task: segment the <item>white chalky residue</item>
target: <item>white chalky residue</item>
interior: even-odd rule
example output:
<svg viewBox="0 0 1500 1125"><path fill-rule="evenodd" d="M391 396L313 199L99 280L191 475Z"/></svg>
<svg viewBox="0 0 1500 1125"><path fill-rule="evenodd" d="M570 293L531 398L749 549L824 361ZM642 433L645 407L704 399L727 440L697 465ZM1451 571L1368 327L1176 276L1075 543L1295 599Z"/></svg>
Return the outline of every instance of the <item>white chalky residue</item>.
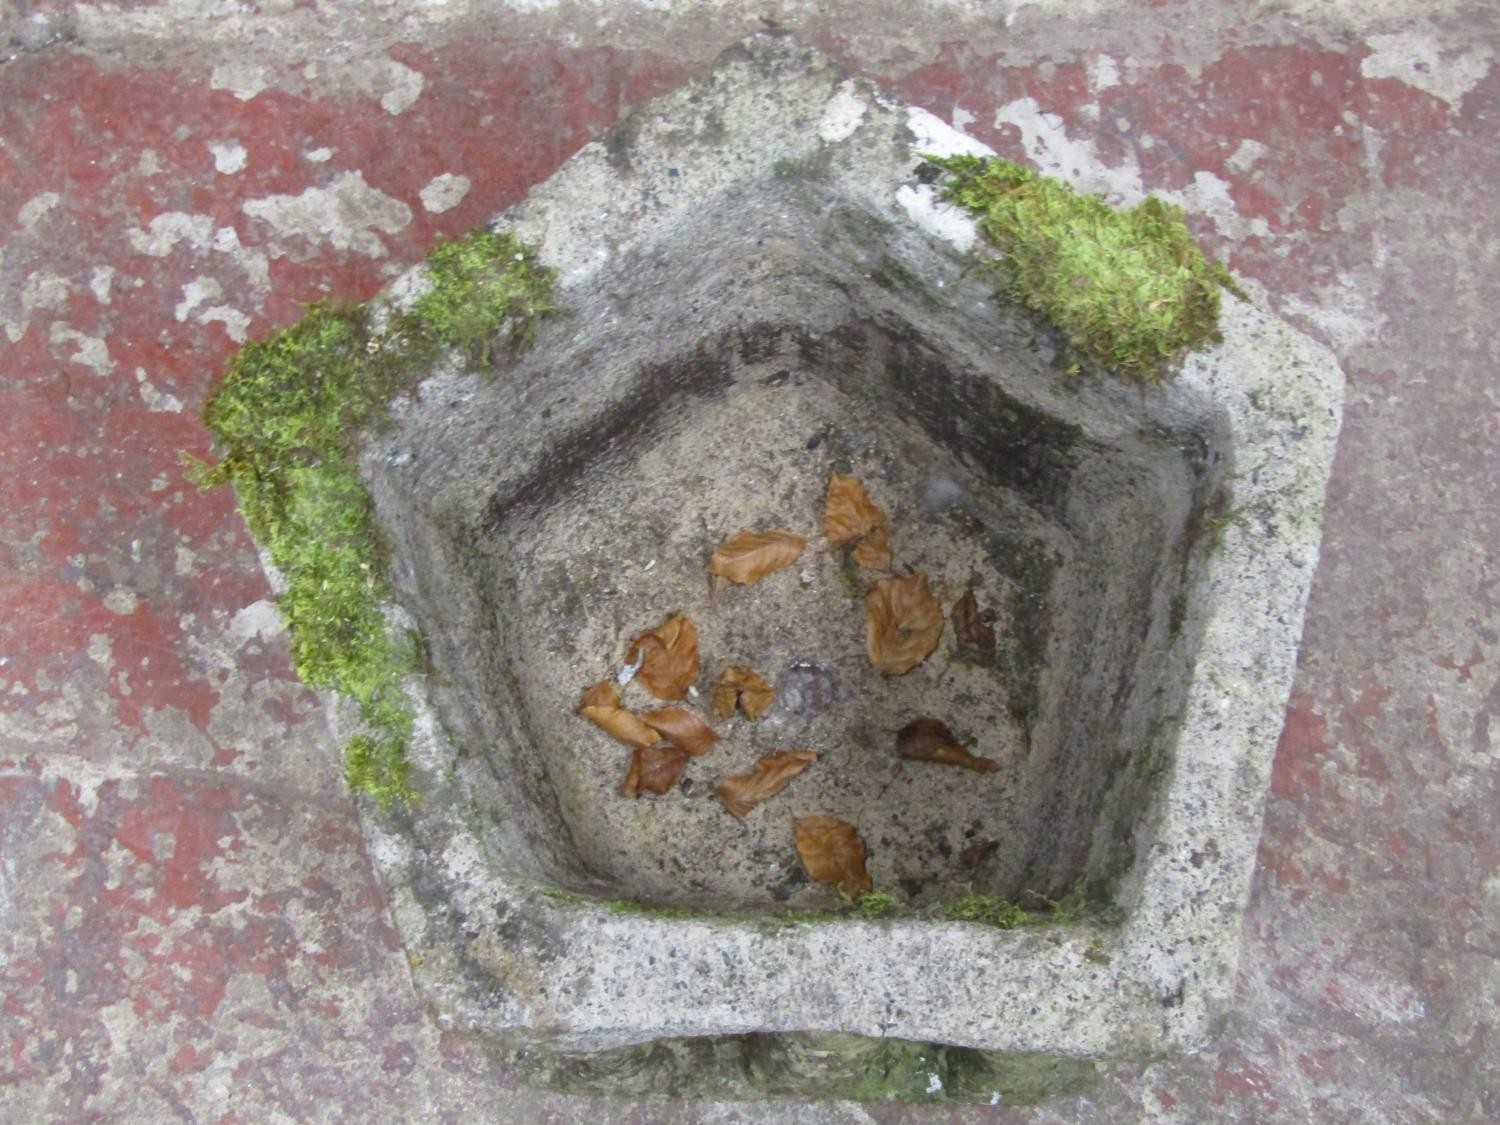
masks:
<svg viewBox="0 0 1500 1125"><path fill-rule="evenodd" d="M913 135L912 152L917 155L929 154L937 156L968 155L986 156L993 155L993 149L974 138L960 132L933 114L917 107L909 107L907 111L907 125Z"/></svg>
<svg viewBox="0 0 1500 1125"><path fill-rule="evenodd" d="M393 60L387 60L386 76L389 86L379 99L381 107L390 115L399 115L409 108L419 97L425 85L425 79L422 73Z"/></svg>
<svg viewBox="0 0 1500 1125"><path fill-rule="evenodd" d="M180 413L183 409L184 404L177 396L161 391L153 386L150 382L144 382L139 385L140 396L145 403L150 413Z"/></svg>
<svg viewBox="0 0 1500 1125"><path fill-rule="evenodd" d="M174 319L182 323L203 301L221 298L223 294L221 285L215 278L199 275L181 286L182 298L174 308Z"/></svg>
<svg viewBox="0 0 1500 1125"><path fill-rule="evenodd" d="M218 229L213 236L212 248L216 251L227 255L244 270L255 292L265 292L269 287L269 258L264 251L244 247L239 240L238 232L232 227L225 226Z"/></svg>
<svg viewBox="0 0 1500 1125"><path fill-rule="evenodd" d="M220 65L214 68L210 76L210 88L227 90L241 101L248 101L267 88L266 68L261 65L245 62L234 62Z"/></svg>
<svg viewBox="0 0 1500 1125"><path fill-rule="evenodd" d="M279 636L286 627L274 601L262 599L245 606L236 612L230 624L229 631L239 646L255 639L269 639Z"/></svg>
<svg viewBox="0 0 1500 1125"><path fill-rule="evenodd" d="M1080 193L1101 195L1115 206L1135 206L1147 195L1138 163L1132 158L1119 165L1106 165L1093 139L1072 140L1060 115L1043 112L1034 98L1028 97L1007 103L997 111L993 124L997 129L1010 124L1019 130L1028 159L1044 174L1062 179ZM1211 220L1221 235L1233 238L1270 235L1266 219L1241 216L1229 192L1229 183L1210 172L1200 170L1186 189L1155 190L1158 197Z"/></svg>
<svg viewBox="0 0 1500 1125"><path fill-rule="evenodd" d="M96 633L89 636L86 652L89 658L102 667L108 669L112 664L112 639L109 635Z"/></svg>
<svg viewBox="0 0 1500 1125"><path fill-rule="evenodd" d="M1353 350L1378 338L1389 318L1375 308L1368 289L1346 275L1333 284L1318 286L1314 300L1309 301L1297 296L1285 295L1281 298L1281 313L1300 318L1312 323L1341 357L1349 357Z"/></svg>
<svg viewBox="0 0 1500 1125"><path fill-rule="evenodd" d="M367 184L361 171L344 172L326 187L310 187L298 195L276 194L246 201L242 206L245 213L269 224L277 234L286 237L299 237L315 243L326 242L335 249L348 249L368 257L384 257L388 250L375 232L395 233L410 224L413 214L407 205Z"/></svg>
<svg viewBox="0 0 1500 1125"><path fill-rule="evenodd" d="M1060 178L1082 193L1103 195L1115 203L1133 204L1143 198L1145 194L1138 167L1133 162L1113 168L1105 166L1093 139L1075 141L1069 137L1063 120L1059 115L1043 112L1034 97L1025 97L1008 103L997 110L992 124L997 130L1011 124L1020 132L1027 157L1043 174Z"/></svg>
<svg viewBox="0 0 1500 1125"><path fill-rule="evenodd" d="M181 243L186 243L194 249L202 249L208 247L213 231L213 220L209 214L169 211L153 216L146 230L135 229L126 233L133 250L154 257L163 257L170 253Z"/></svg>
<svg viewBox="0 0 1500 1125"><path fill-rule="evenodd" d="M903 185L897 189L896 199L913 223L932 236L946 241L962 252L972 249L976 240L976 232L972 218L967 212L940 199L932 185Z"/></svg>
<svg viewBox="0 0 1500 1125"><path fill-rule="evenodd" d="M117 271L113 266L105 265L98 265L93 270L89 281L90 288L97 301L102 304L107 305L111 303L111 291L114 277Z"/></svg>
<svg viewBox="0 0 1500 1125"><path fill-rule="evenodd" d="M223 323L226 334L233 342L242 343L247 339L250 320L249 316L239 310L227 305L215 305L204 310L196 317L200 324Z"/></svg>
<svg viewBox="0 0 1500 1125"><path fill-rule="evenodd" d="M1464 95L1474 88L1487 74L1493 58L1491 50L1483 46L1469 46L1460 51L1443 52L1431 32L1412 30L1386 34L1371 35L1365 41L1371 53L1361 61L1361 75L1367 79L1393 78L1444 101L1452 108L1456 108Z"/></svg>
<svg viewBox="0 0 1500 1125"><path fill-rule="evenodd" d="M1271 232L1267 221L1262 217L1248 218L1240 214L1229 192L1229 184L1221 178L1208 171L1197 171L1192 185L1183 190L1159 190L1154 193L1163 199L1183 207L1186 211L1209 218L1221 235L1235 239L1250 237L1269 237Z"/></svg>
<svg viewBox="0 0 1500 1125"><path fill-rule="evenodd" d="M328 147L320 147L309 151L304 154L304 158L313 163L323 163L328 161L334 155L335 149Z"/></svg>
<svg viewBox="0 0 1500 1125"><path fill-rule="evenodd" d="M32 271L21 285L20 300L20 316L16 319L4 318L5 333L11 342L18 342L28 330L32 314L37 311L60 311L65 308L73 285L65 278L45 271Z"/></svg>
<svg viewBox="0 0 1500 1125"><path fill-rule="evenodd" d="M34 230L43 217L60 203L61 197L57 191L45 191L31 198L19 209L18 218L21 226L29 232Z"/></svg>
<svg viewBox="0 0 1500 1125"><path fill-rule="evenodd" d="M123 615L133 614L138 607L139 603L137 596L132 590L119 586L104 597L103 602L105 608L116 614Z"/></svg>
<svg viewBox="0 0 1500 1125"><path fill-rule="evenodd" d="M441 213L449 210L458 205L471 189L471 182L468 177L451 173L444 173L432 179L421 190L419 194L424 209L431 213Z"/></svg>
<svg viewBox="0 0 1500 1125"><path fill-rule="evenodd" d="M829 100L822 115L818 128L819 138L828 143L835 143L845 140L857 129L867 110L868 104L856 91L853 80L846 80Z"/></svg>
<svg viewBox="0 0 1500 1125"><path fill-rule="evenodd" d="M106 343L102 338L89 336L60 321L54 321L49 330L49 341L54 344L73 344L77 349L68 359L89 368L98 376L107 376L115 366L114 360L110 357Z"/></svg>
<svg viewBox="0 0 1500 1125"><path fill-rule="evenodd" d="M1089 84L1093 91L1097 92L1118 86L1120 81L1118 66L1113 58L1107 55L1101 55L1088 65Z"/></svg>
<svg viewBox="0 0 1500 1125"><path fill-rule="evenodd" d="M965 129L977 119L975 115L959 106L955 105L951 115L951 123L954 129L961 131Z"/></svg>
<svg viewBox="0 0 1500 1125"><path fill-rule="evenodd" d="M134 373L138 384L139 393L149 412L156 413L167 412L178 413L182 411L184 403L174 395L159 390L148 381L144 369L137 366Z"/></svg>
<svg viewBox="0 0 1500 1125"><path fill-rule="evenodd" d="M1234 152L1226 162L1226 167L1232 172L1238 175L1244 175L1261 159L1265 157L1270 151L1268 146L1251 138L1242 139Z"/></svg>
<svg viewBox="0 0 1500 1125"><path fill-rule="evenodd" d="M236 141L229 142L210 142L208 147L213 157L216 170L224 174L238 173L247 166L247 152L243 145Z"/></svg>

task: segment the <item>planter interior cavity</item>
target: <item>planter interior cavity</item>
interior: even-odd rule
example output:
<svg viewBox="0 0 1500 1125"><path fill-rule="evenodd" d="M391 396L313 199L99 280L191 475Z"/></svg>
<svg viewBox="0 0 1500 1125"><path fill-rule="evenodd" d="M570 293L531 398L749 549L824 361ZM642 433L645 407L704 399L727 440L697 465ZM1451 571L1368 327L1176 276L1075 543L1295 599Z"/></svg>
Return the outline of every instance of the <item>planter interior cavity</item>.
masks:
<svg viewBox="0 0 1500 1125"><path fill-rule="evenodd" d="M913 175L922 152L985 151L920 111L897 105L789 40L766 37L735 47L711 72L583 150L504 221L558 269L561 315L543 326L534 349L487 381L440 366L367 443L362 463L389 544L400 609L424 636L434 673L415 687L417 805L366 821L420 985L445 1024L566 1052L765 1032L843 1033L1090 1058L1199 1044L1229 993L1268 769L1290 680L1339 410L1339 373L1327 353L1268 316L1225 296L1224 339L1159 390L1060 376L1051 335L998 302L967 256L974 228ZM776 684L778 700L761 720L715 722L723 737L665 798L618 796L631 753L574 713L583 689L619 670L631 638L681 611L698 626L704 673L688 705L703 714L722 666L747 663ZM950 624L930 658L900 678L876 674L864 650L864 591L876 576L851 569L821 536L824 491L833 470L857 475L890 517L895 567L926 573L946 612L968 587L997 618L994 660L960 660ZM892 920L767 925L790 909L837 905L831 889L808 881L793 846L792 819L821 812L857 825L875 885L909 910ZM964 893L1059 898L1081 888L1112 903L1114 923L1012 930L934 919ZM715 589L703 567L716 544L740 529L786 529L809 537L801 559L754 585ZM767 752L816 749L819 762L742 821L725 812L712 787ZM893 732L918 715L940 718L999 769L983 773L897 758ZM578 896L673 908L671 917L576 901Z"/></svg>

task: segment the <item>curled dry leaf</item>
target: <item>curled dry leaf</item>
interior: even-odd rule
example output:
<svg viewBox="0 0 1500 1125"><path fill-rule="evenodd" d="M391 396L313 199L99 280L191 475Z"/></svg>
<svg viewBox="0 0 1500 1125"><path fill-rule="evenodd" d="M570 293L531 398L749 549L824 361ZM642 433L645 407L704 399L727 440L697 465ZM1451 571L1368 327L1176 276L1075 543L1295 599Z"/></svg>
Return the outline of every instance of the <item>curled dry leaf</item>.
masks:
<svg viewBox="0 0 1500 1125"><path fill-rule="evenodd" d="M898 732L896 740L897 753L903 759L926 761L959 766L980 772L995 772L1000 768L998 762L974 755L958 741L946 725L939 720L924 717L913 720Z"/></svg>
<svg viewBox="0 0 1500 1125"><path fill-rule="evenodd" d="M905 577L881 579L867 597L867 653L876 670L888 675L902 675L922 661L936 646L941 636L944 620L940 604L931 593L926 575L916 574Z"/></svg>
<svg viewBox="0 0 1500 1125"><path fill-rule="evenodd" d="M640 717L643 722L653 728L678 748L683 750L691 756L699 756L720 739L718 734L703 720L693 713L681 708L666 708L642 713Z"/></svg>
<svg viewBox="0 0 1500 1125"><path fill-rule="evenodd" d="M827 816L809 816L795 820L795 837L798 854L809 876L816 881L827 884L836 884L847 896L856 897L873 889L873 882L866 869L864 845L853 825L838 818Z"/></svg>
<svg viewBox="0 0 1500 1125"><path fill-rule="evenodd" d="M690 755L678 747L666 744L636 749L629 771L620 791L622 796L636 799L643 790L658 795L665 795L677 784L685 770Z"/></svg>
<svg viewBox="0 0 1500 1125"><path fill-rule="evenodd" d="M892 555L889 543L888 529L882 525L863 537L852 551L851 557L857 565L866 569L881 571L889 571L891 567Z"/></svg>
<svg viewBox="0 0 1500 1125"><path fill-rule="evenodd" d="M743 584L752 584L774 571L790 565L800 557L805 546L806 539L786 531L752 532L743 530L720 544L706 567L710 573Z"/></svg>
<svg viewBox="0 0 1500 1125"><path fill-rule="evenodd" d="M758 674L747 666L729 666L724 669L715 688L713 700L713 710L715 717L722 720L731 717L737 705L749 719L757 719L773 702L775 695L774 689Z"/></svg>
<svg viewBox="0 0 1500 1125"><path fill-rule="evenodd" d="M857 565L869 569L889 571L891 563L888 523L885 513L871 501L863 484L856 478L834 472L831 477L826 497L824 520L825 534L831 546L837 547L854 540L859 540L850 556Z"/></svg>
<svg viewBox="0 0 1500 1125"><path fill-rule="evenodd" d="M656 697L668 700L678 700L683 698L689 685L696 681L700 673L700 665L697 634L690 620L681 614L672 617L655 629L641 634L634 639L626 657L627 664L636 664L640 658L640 669L637 676Z"/></svg>
<svg viewBox="0 0 1500 1125"><path fill-rule="evenodd" d="M604 681L590 687L583 695L578 712L622 742L640 748L653 745L661 740L661 736L636 715L620 706L619 694L614 682Z"/></svg>
<svg viewBox="0 0 1500 1125"><path fill-rule="evenodd" d="M985 661L993 660L996 655L996 640L993 622L993 612L981 612L972 585L954 605L950 614L954 629L959 655L965 659Z"/></svg>
<svg viewBox="0 0 1500 1125"><path fill-rule="evenodd" d="M738 817L743 817L757 805L780 792L796 776L818 759L817 752L802 750L779 751L762 757L754 765L750 774L732 776L721 781L715 790L729 811Z"/></svg>
<svg viewBox="0 0 1500 1125"><path fill-rule="evenodd" d="M871 501L864 486L857 478L833 472L826 495L824 521L825 534L831 546L837 547L866 535L886 525L886 517L883 511Z"/></svg>

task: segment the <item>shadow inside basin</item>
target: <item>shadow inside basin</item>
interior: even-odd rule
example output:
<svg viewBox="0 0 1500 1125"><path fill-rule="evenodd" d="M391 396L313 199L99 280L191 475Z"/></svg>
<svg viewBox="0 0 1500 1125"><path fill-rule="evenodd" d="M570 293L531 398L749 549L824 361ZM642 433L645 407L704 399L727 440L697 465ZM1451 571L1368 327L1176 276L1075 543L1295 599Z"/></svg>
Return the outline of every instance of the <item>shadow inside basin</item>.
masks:
<svg viewBox="0 0 1500 1125"><path fill-rule="evenodd" d="M956 328L908 271L837 273L840 244L859 226L833 210L780 208L782 231L762 258L736 261L734 314L700 312L695 326L610 350L575 330L472 398L430 466L426 487L388 472L375 493L391 535L398 579L449 687L434 694L445 723L466 745L483 746L513 805L488 811L510 836L504 861L552 885L606 897L717 909L826 905L831 891L807 881L793 846L793 818L818 813L846 818L862 833L876 887L915 907L950 900L970 888L1014 898L1030 890L1056 898L1083 882L1106 883L1127 869L1170 759L1172 732L1193 659L1192 596L1205 553L1199 531L1225 471L1210 409L1088 383L1059 390L1047 343L1003 316L989 329ZM725 664L749 664L778 685L779 701L762 720L714 723L723 737L665 798L618 796L631 752L574 713L582 690L617 671L632 637L680 611L698 626L704 672L688 705L706 716L713 683ZM856 474L891 518L895 568L927 573L946 613L967 587L996 615L996 660L959 660L950 624L933 655L905 677L880 677L864 655L864 592L877 576L852 569L820 534L824 492L832 470ZM715 590L703 566L717 543L742 528L794 530L810 540L801 560L755 585ZM793 747L818 751L818 763L741 821L713 796L718 779L747 771L759 755ZM939 718L1000 769L990 774L897 758L893 732L919 715ZM685 292L714 292L711 260L673 273ZM756 304L753 287L775 277L781 300ZM655 705L639 684L624 699L636 711ZM646 326L659 293L630 307ZM784 316L797 301L810 302L808 317ZM721 223L716 244L736 245Z"/></svg>

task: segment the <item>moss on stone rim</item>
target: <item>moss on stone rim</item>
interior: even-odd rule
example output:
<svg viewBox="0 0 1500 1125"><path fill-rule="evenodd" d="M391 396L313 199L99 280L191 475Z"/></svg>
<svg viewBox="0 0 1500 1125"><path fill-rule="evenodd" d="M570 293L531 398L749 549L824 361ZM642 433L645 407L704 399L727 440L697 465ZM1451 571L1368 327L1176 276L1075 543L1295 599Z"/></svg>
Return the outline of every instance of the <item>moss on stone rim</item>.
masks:
<svg viewBox="0 0 1500 1125"><path fill-rule="evenodd" d="M543 898L564 905L603 907L613 913L671 920L706 922L739 922L776 929L838 921L935 921L965 922L1006 930L1025 927L1070 926L1109 927L1120 923L1122 916L1114 901L1111 880L1084 879L1057 900L1030 890L1022 896L1036 904L1028 907L1006 897L970 889L954 900L913 908L886 892L872 891L853 899L839 891L837 901L827 907L807 907L768 911L745 909L723 911L678 904L656 904L621 898L603 898L552 887L540 892Z"/></svg>
<svg viewBox="0 0 1500 1125"><path fill-rule="evenodd" d="M504 331L513 350L528 344L538 319L552 311L552 276L513 235L484 230L436 245L426 260L429 287L406 311L390 317L381 329L364 306L313 305L297 323L262 341L249 342L232 358L223 381L204 409L204 419L223 452L216 465L189 459L192 478L203 487L231 483L251 533L286 583L277 603L287 625L297 673L310 686L335 690L357 702L366 731L352 739L345 750L345 776L352 789L372 795L383 806L414 797L405 750L414 723L400 681L420 668L418 639L392 626L380 607L391 597L386 577L387 553L356 464L358 433L383 422L392 398L424 378L436 356L452 349L473 370L489 365L493 340Z"/></svg>
<svg viewBox="0 0 1500 1125"><path fill-rule="evenodd" d="M1150 385L1164 382L1183 354L1217 339L1221 288L1245 298L1223 264L1206 259L1184 223L1182 209L1151 195L1129 210L1115 210L1097 196L1079 194L1063 182L1004 159L961 155L927 158L927 174L948 174L942 185L946 198L977 215L979 229L1003 254L994 264L1000 292L1059 330L1065 341L1068 372L1111 370L1126 380Z"/></svg>
<svg viewBox="0 0 1500 1125"><path fill-rule="evenodd" d="M507 1053L510 1065L526 1083L571 1093L607 1093L614 1096L768 1100L793 1099L1032 1106L1051 1098L1081 1093L1096 1082L1100 1068L1091 1060L1056 1055L990 1051L896 1038L873 1038L833 1032L758 1033L690 1039L667 1039L576 1056L539 1049Z"/></svg>

